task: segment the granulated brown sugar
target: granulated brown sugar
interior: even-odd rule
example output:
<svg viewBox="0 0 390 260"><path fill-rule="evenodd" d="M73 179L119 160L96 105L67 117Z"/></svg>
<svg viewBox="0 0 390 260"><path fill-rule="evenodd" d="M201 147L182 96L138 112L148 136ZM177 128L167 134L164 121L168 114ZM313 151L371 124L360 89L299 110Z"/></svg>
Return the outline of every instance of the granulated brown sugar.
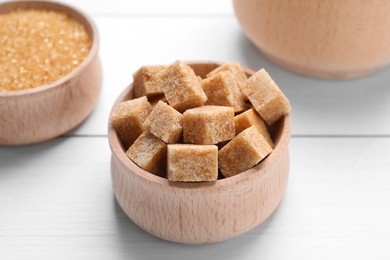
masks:
<svg viewBox="0 0 390 260"><path fill-rule="evenodd" d="M13 12L0 15L0 91L11 91L32 88L52 82L59 79L69 73L79 65L85 58L89 52L92 43L83 25L63 13L43 10L18 10Z"/></svg>

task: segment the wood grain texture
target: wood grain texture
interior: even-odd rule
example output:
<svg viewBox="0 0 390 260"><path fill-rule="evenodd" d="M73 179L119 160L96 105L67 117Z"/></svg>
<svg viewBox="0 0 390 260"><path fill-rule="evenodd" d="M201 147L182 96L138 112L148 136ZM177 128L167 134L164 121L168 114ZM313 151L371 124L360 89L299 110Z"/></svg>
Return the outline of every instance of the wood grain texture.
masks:
<svg viewBox="0 0 390 260"><path fill-rule="evenodd" d="M90 51L86 58L77 68L67 75L52 83L31 89L17 91L3 92L0 93L0 145L13 145L34 143L47 140L53 138L66 132L78 125L90 114L97 100L100 90L102 78L101 73L101 66L98 54L99 43L97 30L93 22L86 16L78 11L61 4L43 1L15 1L17 2L4 3L0 4L0 13L3 13L22 8L26 9L33 8L49 9L66 13L84 25L92 41L92 46Z"/></svg>
<svg viewBox="0 0 390 260"><path fill-rule="evenodd" d="M340 2L335 0L308 0L302 1L286 0L234 0L234 4L236 15L248 37L273 61L289 69L303 74L327 78L350 78L369 74L386 65L390 62L390 35L388 31L390 24L390 2L381 0L349 0Z"/></svg>
<svg viewBox="0 0 390 260"><path fill-rule="evenodd" d="M289 168L289 162L288 145L290 137L290 117L286 116L273 125L271 132L276 147L271 154L258 165L245 172L238 175L211 183L175 183L149 173L143 170L127 158L114 130L110 124L108 131L109 142L112 150L111 172L114 192L119 204L130 218L141 228L154 235L164 239L181 243L197 244L218 242L238 236L252 229L262 222L275 210L282 198L287 183ZM190 63L197 75L204 76L219 65L214 63ZM131 84L120 96L114 106L121 101L133 98L133 89ZM248 75L254 73L247 70Z"/></svg>

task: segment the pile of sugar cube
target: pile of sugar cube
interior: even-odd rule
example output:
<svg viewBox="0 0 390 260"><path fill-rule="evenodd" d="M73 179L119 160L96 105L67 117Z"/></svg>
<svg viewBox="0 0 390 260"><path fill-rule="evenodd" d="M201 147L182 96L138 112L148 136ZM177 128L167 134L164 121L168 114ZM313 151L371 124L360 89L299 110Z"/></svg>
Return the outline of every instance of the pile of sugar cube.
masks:
<svg viewBox="0 0 390 260"><path fill-rule="evenodd" d="M263 68L248 78L238 61L225 63L208 73L204 79L198 76L190 66L179 60L168 66L158 65L142 67L133 74L133 83L134 99L121 102L113 110L111 122L127 155L133 162L146 171L162 177L166 177L171 181L194 182L208 182L236 175L255 166L272 152L274 145L266 125L271 125L290 112L291 108L288 100L266 71Z"/></svg>

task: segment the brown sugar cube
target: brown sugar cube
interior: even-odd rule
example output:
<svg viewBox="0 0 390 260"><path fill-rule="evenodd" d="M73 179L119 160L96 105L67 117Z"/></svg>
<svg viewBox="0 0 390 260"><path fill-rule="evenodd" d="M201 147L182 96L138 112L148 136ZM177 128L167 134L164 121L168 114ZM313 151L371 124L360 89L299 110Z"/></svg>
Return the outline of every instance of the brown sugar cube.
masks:
<svg viewBox="0 0 390 260"><path fill-rule="evenodd" d="M187 110L183 115L183 135L185 143L204 144L216 144L233 138L235 134L234 115L233 107L215 106L204 106Z"/></svg>
<svg viewBox="0 0 390 260"><path fill-rule="evenodd" d="M160 76L162 71L168 67L166 66L157 65L153 66L143 66L133 74L133 79L134 93L135 97L147 96L150 97L154 96L163 95L163 91L162 86L159 81L160 81Z"/></svg>
<svg viewBox="0 0 390 260"><path fill-rule="evenodd" d="M226 140L228 141L219 142L221 143L216 144L218 148L218 150L222 149L225 145L229 143L230 140Z"/></svg>
<svg viewBox="0 0 390 260"><path fill-rule="evenodd" d="M260 133L267 141L269 145L273 148L274 146L273 142L271 138L264 122L260 116L258 114L255 109L252 108L234 117L236 133L237 136L240 133L244 130L252 126L255 126Z"/></svg>
<svg viewBox="0 0 390 260"><path fill-rule="evenodd" d="M176 144L169 144L167 150L167 178L171 181L196 182L211 181L216 181L218 177L218 151L217 146L213 145Z"/></svg>
<svg viewBox="0 0 390 260"><path fill-rule="evenodd" d="M260 115L268 124L272 124L278 120L283 116L289 113L291 109L289 101L283 93L264 69L261 69L249 78L246 82L241 88L242 92L247 95L250 101L256 110Z"/></svg>
<svg viewBox="0 0 390 260"><path fill-rule="evenodd" d="M238 81L239 84L243 84L247 79L247 77L239 62L227 62L220 66L215 69L207 74L207 77L211 77L220 72L225 71L229 71L233 73L236 77Z"/></svg>
<svg viewBox="0 0 390 260"><path fill-rule="evenodd" d="M149 98L148 99L148 100L151 105L152 109L157 105L159 101L161 101L165 103L167 103L167 102L164 95L160 95L156 96L153 97Z"/></svg>
<svg viewBox="0 0 390 260"><path fill-rule="evenodd" d="M180 61L176 61L165 70L164 71L161 76L161 82L165 96L168 102L168 104L180 112L183 112L188 109L196 107L203 106L207 99L206 95L203 90L201 86L201 82L195 74L191 67Z"/></svg>
<svg viewBox="0 0 390 260"><path fill-rule="evenodd" d="M238 86L234 75L229 71L223 71L201 81L202 83L202 87L207 96L207 100L206 105L229 106L233 107L234 112L240 112L245 110L245 102L240 90L239 86Z"/></svg>
<svg viewBox="0 0 390 260"><path fill-rule="evenodd" d="M140 135L130 147L126 153L127 156L136 164L143 169L149 172L159 176L165 176L166 166L167 145L162 141L158 138L148 132L145 132L141 135Z"/></svg>
<svg viewBox="0 0 390 260"><path fill-rule="evenodd" d="M151 106L146 97L146 96L126 101L119 103L113 112L111 118L112 125L115 130L125 149L126 149L141 135L144 130L144 122L148 116L151 110Z"/></svg>
<svg viewBox="0 0 390 260"><path fill-rule="evenodd" d="M182 114L177 111L173 108L167 104L161 101L159 101L153 109L145 121L145 125L148 130L154 135L159 138L166 143L174 143L178 141L182 135Z"/></svg>
<svg viewBox="0 0 390 260"><path fill-rule="evenodd" d="M269 154L272 152L272 148L265 139L258 131L255 126L251 126L242 132L238 135L226 145L218 152L218 160L219 168L225 177L230 177L245 171L251 168L261 161Z"/></svg>
<svg viewBox="0 0 390 260"><path fill-rule="evenodd" d="M245 83L247 79L246 73L244 71L241 66L239 62L227 62L220 66L215 69L207 74L207 77L211 77L223 71L229 71L233 73L235 77L237 84L239 87ZM247 100L247 98L244 94L243 96L244 100Z"/></svg>
<svg viewBox="0 0 390 260"><path fill-rule="evenodd" d="M236 112L236 115L241 113L242 112L243 112L252 108L253 108L252 103L251 105L249 101L248 101L244 103L243 107L243 111Z"/></svg>

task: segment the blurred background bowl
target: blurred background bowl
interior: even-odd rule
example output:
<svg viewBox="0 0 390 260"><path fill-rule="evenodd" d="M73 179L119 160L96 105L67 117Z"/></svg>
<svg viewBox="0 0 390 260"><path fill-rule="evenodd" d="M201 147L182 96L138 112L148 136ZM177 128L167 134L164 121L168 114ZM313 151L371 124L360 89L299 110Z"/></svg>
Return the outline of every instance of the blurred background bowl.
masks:
<svg viewBox="0 0 390 260"><path fill-rule="evenodd" d="M330 0L233 0L235 13L246 35L269 59L286 68L302 74L323 78L350 78L362 76L372 73L385 66L390 62L390 1L374 0L348 0L342 1Z"/></svg>

